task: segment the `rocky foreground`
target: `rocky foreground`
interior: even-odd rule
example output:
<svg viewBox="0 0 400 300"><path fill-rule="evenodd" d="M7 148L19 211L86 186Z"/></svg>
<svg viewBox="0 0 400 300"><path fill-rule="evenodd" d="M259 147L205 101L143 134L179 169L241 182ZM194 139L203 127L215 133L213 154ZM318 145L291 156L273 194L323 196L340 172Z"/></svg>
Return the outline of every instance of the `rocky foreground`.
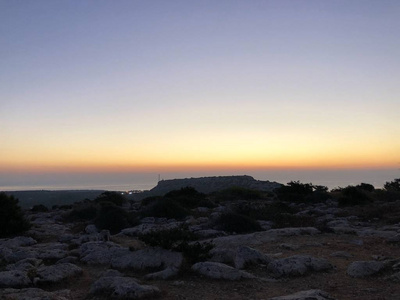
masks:
<svg viewBox="0 0 400 300"><path fill-rule="evenodd" d="M28 216L33 226L25 235L0 240L0 299L140 299L144 298L175 299L272 299L276 300L381 299L400 299L400 223L388 225L377 219L364 221L342 208L338 208L337 202L330 200L317 204L296 204L301 208L300 215L312 216L325 227L304 227L271 229L271 223L260 222L264 230L247 234L229 234L214 227L212 220L219 214L230 209L228 204L221 204L214 208L193 208L193 215L182 220L148 217L142 218L139 225L123 229L120 233L109 236L107 231L100 231L92 224L65 221L66 210L55 210L48 212L29 212ZM209 257L204 261L189 263L180 252L148 246L137 238L145 233L180 227L184 226L201 236L200 242L213 244ZM399 206L400 201L391 204Z"/></svg>

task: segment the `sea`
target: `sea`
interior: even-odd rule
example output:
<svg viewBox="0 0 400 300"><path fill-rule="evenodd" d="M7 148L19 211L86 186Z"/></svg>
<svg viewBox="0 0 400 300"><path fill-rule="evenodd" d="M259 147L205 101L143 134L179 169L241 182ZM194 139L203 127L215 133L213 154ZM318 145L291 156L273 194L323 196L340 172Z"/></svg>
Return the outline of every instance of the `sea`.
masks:
<svg viewBox="0 0 400 300"><path fill-rule="evenodd" d="M285 184L291 181L299 181L302 183L309 183L326 186L330 189L363 183L368 183L373 185L377 188L382 188L385 182L391 181L396 178L400 178L400 169L351 169L329 170L316 169L312 170L267 169L265 170L210 171L143 173L132 172L114 173L34 173L16 173L10 174L0 172L0 191L46 190L99 190L122 191L138 191L149 190L156 186L159 180L216 176L249 175L253 177L257 180L263 180L273 181Z"/></svg>

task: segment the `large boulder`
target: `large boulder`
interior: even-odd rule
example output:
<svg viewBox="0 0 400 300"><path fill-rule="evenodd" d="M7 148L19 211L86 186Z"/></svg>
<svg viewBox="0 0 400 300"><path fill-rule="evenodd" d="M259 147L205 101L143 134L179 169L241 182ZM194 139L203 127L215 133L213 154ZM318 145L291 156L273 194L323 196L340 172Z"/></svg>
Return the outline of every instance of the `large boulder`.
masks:
<svg viewBox="0 0 400 300"><path fill-rule="evenodd" d="M271 298L268 300L335 300L329 294L321 290L308 290L306 291L301 291L294 294L283 296Z"/></svg>
<svg viewBox="0 0 400 300"><path fill-rule="evenodd" d="M192 270L196 272L209 278L216 279L236 280L245 279L255 278L255 276L249 273L242 271L221 263L215 262L200 262L192 265Z"/></svg>
<svg viewBox="0 0 400 300"><path fill-rule="evenodd" d="M311 256L307 255L297 255L289 257L280 259L274 260L268 264L268 270L274 277L291 276L299 276L304 275L310 272L315 271L313 272L327 271L333 268L333 267L328 260L321 258L315 258Z"/></svg>
<svg viewBox="0 0 400 300"><path fill-rule="evenodd" d="M117 276L104 276L99 279L91 285L90 294L95 295L101 294L103 296L107 296L112 298L133 299L152 298L160 294L160 291L157 287L149 285L142 285L137 282L134 278Z"/></svg>
<svg viewBox="0 0 400 300"><path fill-rule="evenodd" d="M247 265L260 263L263 264L268 264L272 260L271 258L255 249L245 246L241 246L243 247L238 247L234 260L234 261L235 268L241 269L246 267Z"/></svg>
<svg viewBox="0 0 400 300"><path fill-rule="evenodd" d="M32 283L26 272L19 270L14 270L10 271L6 271L0 272L0 288L9 287L25 287L31 285Z"/></svg>
<svg viewBox="0 0 400 300"><path fill-rule="evenodd" d="M352 277L360 278L369 276L374 275L382 271L385 267L385 266L384 262L378 261L355 261L348 266L347 270L347 274Z"/></svg>
<svg viewBox="0 0 400 300"><path fill-rule="evenodd" d="M81 259L81 261L90 264L110 264L113 257L117 257L126 255L130 253L129 249L120 246L112 242L89 242L80 246L79 250Z"/></svg>
<svg viewBox="0 0 400 300"><path fill-rule="evenodd" d="M83 270L79 267L73 264L67 263L59 264L48 266L42 266L37 269L36 277L34 280L34 284L51 283L55 283L60 282L68 278L74 277L82 274Z"/></svg>
<svg viewBox="0 0 400 300"><path fill-rule="evenodd" d="M124 255L116 256L112 258L111 263L111 267L119 269L131 269L142 270L150 268L161 268L174 267L179 269L182 264L183 260L182 253L176 252L171 251L160 248L148 248L132 252L128 252Z"/></svg>

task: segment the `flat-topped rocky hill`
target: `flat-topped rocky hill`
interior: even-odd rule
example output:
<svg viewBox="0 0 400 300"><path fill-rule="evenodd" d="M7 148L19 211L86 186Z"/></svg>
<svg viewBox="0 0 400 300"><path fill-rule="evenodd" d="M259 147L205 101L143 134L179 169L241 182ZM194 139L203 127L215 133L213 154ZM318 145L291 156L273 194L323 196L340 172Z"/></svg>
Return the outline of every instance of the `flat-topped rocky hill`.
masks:
<svg viewBox="0 0 400 300"><path fill-rule="evenodd" d="M163 195L170 191L180 189L186 187L193 187L198 191L206 194L233 187L239 187L249 189L264 191L272 191L277 188L279 188L282 184L275 182L257 180L250 176L246 175L240 176L217 176L211 177L189 178L182 179L162 180L158 182L157 186L149 191L136 195L141 199L148 196L154 196Z"/></svg>

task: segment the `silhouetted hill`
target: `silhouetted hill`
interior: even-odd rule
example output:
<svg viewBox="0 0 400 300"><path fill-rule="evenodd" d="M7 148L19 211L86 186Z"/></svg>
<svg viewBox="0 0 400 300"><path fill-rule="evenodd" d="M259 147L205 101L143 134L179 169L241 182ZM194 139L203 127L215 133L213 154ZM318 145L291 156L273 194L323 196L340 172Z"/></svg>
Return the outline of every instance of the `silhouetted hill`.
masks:
<svg viewBox="0 0 400 300"><path fill-rule="evenodd" d="M209 193L233 187L240 187L257 190L266 191L271 191L281 186L281 184L276 182L264 181L257 180L252 177L247 175L241 176L219 176L211 177L189 178L181 179L163 180L158 183L158 185L149 191L136 195L139 200L149 196L163 195L172 190L176 190L185 187L193 187L198 191L204 193Z"/></svg>

